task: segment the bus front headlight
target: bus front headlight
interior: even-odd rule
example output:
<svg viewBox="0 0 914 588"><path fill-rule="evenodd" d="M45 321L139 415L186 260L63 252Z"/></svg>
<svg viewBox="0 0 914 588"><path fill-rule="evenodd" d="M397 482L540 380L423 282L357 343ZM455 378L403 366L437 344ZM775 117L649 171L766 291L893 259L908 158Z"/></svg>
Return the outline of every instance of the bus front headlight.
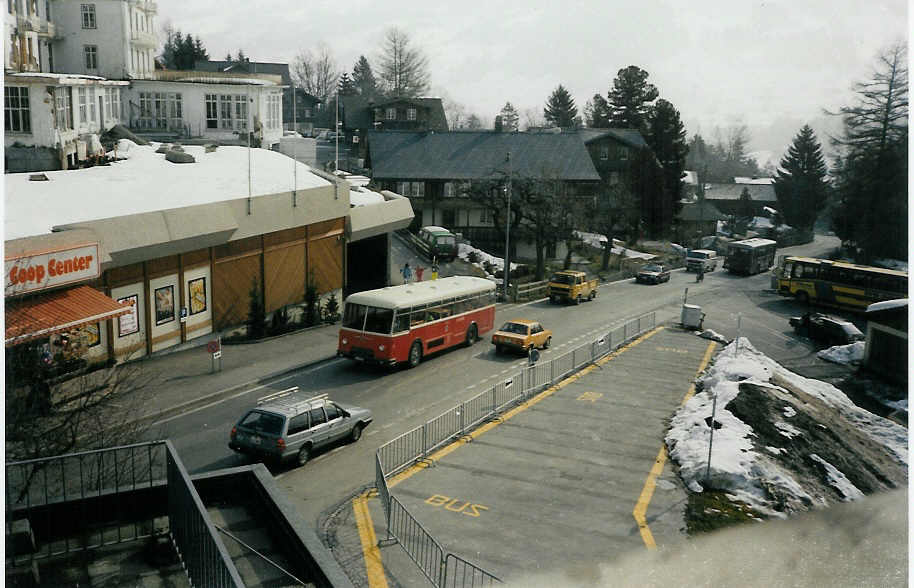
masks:
<svg viewBox="0 0 914 588"><path fill-rule="evenodd" d="M379 344L378 346L378 350L383 352L385 350L385 346L383 344Z"/></svg>
<svg viewBox="0 0 914 588"><path fill-rule="evenodd" d="M343 346L348 344L348 340L346 338L342 338L341 342Z"/></svg>

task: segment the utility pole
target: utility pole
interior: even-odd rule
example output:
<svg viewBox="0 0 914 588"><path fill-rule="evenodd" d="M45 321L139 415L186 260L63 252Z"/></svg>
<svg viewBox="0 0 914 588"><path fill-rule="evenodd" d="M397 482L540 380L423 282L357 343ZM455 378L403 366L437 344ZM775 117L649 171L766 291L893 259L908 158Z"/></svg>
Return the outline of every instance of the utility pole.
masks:
<svg viewBox="0 0 914 588"><path fill-rule="evenodd" d="M503 294L507 300L508 295L510 267L510 249L509 242L511 211L511 195L512 187L511 183L512 179L511 160L511 155L509 150L506 155L506 159L508 166L508 177L506 189L507 206L506 215L506 229L505 252L503 275Z"/></svg>
<svg viewBox="0 0 914 588"><path fill-rule="evenodd" d="M339 118L339 93L337 90L336 97L336 120L334 132L335 140L335 164L334 173L336 174L339 168L339 125L340 127Z"/></svg>

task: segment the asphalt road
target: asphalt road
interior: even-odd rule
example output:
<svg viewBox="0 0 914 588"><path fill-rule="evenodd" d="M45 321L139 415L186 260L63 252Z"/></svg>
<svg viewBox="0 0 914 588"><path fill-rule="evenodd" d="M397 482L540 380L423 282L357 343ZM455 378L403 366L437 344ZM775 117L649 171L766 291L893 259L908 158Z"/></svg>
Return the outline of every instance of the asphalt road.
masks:
<svg viewBox="0 0 914 588"><path fill-rule="evenodd" d="M153 427L152 436L169 436L192 473L245 464L247 458L234 454L227 446L229 430L246 409L252 406L259 396L294 385L317 394L327 392L337 401L371 408L375 419L358 443L338 446L319 454L304 468L273 468L274 476L307 521L316 526L322 514L364 485L374 481L373 455L377 447L469 398L525 362L524 358L496 355L487 337L470 348L459 348L430 357L415 369L390 372L337 359L283 377L267 386L241 393L214 405ZM720 270L705 275L703 283L695 283L694 275L677 269L668 283L644 286L631 280L603 285L596 300L577 306L552 305L545 301L499 307L495 323L521 317L538 320L554 331L552 348L543 352L543 359L548 359L616 327L627 319L656 310L658 322L677 321L686 288L689 303L700 304L706 314L705 325L731 339L738 331L761 351L801 372L812 376L820 364L811 345L794 337L786 318L803 310L798 304L769 292L770 274L739 278ZM838 245L836 238L818 237L813 244L781 250L779 254L822 255Z"/></svg>

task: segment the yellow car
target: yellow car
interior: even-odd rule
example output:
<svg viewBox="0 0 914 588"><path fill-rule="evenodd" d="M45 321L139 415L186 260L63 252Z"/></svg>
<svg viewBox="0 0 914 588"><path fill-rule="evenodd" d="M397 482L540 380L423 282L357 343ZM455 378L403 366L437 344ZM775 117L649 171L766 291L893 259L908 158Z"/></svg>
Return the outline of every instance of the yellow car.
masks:
<svg viewBox="0 0 914 588"><path fill-rule="evenodd" d="M503 324L492 336L492 343L495 347L496 353L500 353L505 349L526 352L536 347L546 349L551 345L552 331L543 327L539 322L522 319L514 319Z"/></svg>

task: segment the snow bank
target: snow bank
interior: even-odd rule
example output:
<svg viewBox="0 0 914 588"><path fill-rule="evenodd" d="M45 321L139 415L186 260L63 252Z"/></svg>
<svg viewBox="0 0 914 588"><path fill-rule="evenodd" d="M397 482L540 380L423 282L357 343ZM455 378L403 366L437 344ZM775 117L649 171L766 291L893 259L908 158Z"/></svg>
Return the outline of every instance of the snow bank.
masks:
<svg viewBox="0 0 914 588"><path fill-rule="evenodd" d="M843 496L845 501L857 500L864 497L863 493L851 483L845 475L831 464L821 458L816 454L810 454L810 458L825 467L827 479Z"/></svg>
<svg viewBox="0 0 914 588"><path fill-rule="evenodd" d="M865 348L865 342L861 341L847 345L830 347L830 348L822 350L817 353L817 357L827 361L839 364L858 364L863 360Z"/></svg>
<svg viewBox="0 0 914 588"><path fill-rule="evenodd" d="M503 270L504 266L504 259L490 255L484 251L475 248L465 243L458 243L458 257L464 261L471 263L486 273L486 277L490 279L495 279L493 275L486 272L485 267L486 262L494 266L497 271ZM478 261L474 262L470 262L469 257L475 251ZM511 271L515 270L521 265L513 262L511 264Z"/></svg>
<svg viewBox="0 0 914 588"><path fill-rule="evenodd" d="M628 258L633 258L649 260L655 258L655 255L625 248L623 242L615 238L613 241L612 253L618 255ZM581 239L585 244L598 249L603 249L602 243L607 242L607 237L601 234L578 231L574 231L575 236Z"/></svg>
<svg viewBox="0 0 914 588"><path fill-rule="evenodd" d="M830 384L802 377L784 368L755 349L747 339L740 338L738 354L736 341L725 347L700 379L702 390L686 402L673 417L666 439L670 457L678 463L683 481L692 491L703 491L702 483L708 480L713 487L723 489L731 499L741 501L770 516L782 517L789 511L805 509L815 501L778 460L783 451L777 448L755 445L756 435L750 426L737 418L725 407L738 396L740 383L752 383L789 397L794 395L785 386L819 399L862 432L891 452L901 464L908 464L907 430L902 426L857 407L839 390ZM849 500L857 496L841 472L824 467L830 483ZM783 420L773 423L785 438L804 434L799 428ZM710 416L715 411L711 463L708 469L708 450L711 439ZM784 419L793 419L797 413L786 405L783 410Z"/></svg>

